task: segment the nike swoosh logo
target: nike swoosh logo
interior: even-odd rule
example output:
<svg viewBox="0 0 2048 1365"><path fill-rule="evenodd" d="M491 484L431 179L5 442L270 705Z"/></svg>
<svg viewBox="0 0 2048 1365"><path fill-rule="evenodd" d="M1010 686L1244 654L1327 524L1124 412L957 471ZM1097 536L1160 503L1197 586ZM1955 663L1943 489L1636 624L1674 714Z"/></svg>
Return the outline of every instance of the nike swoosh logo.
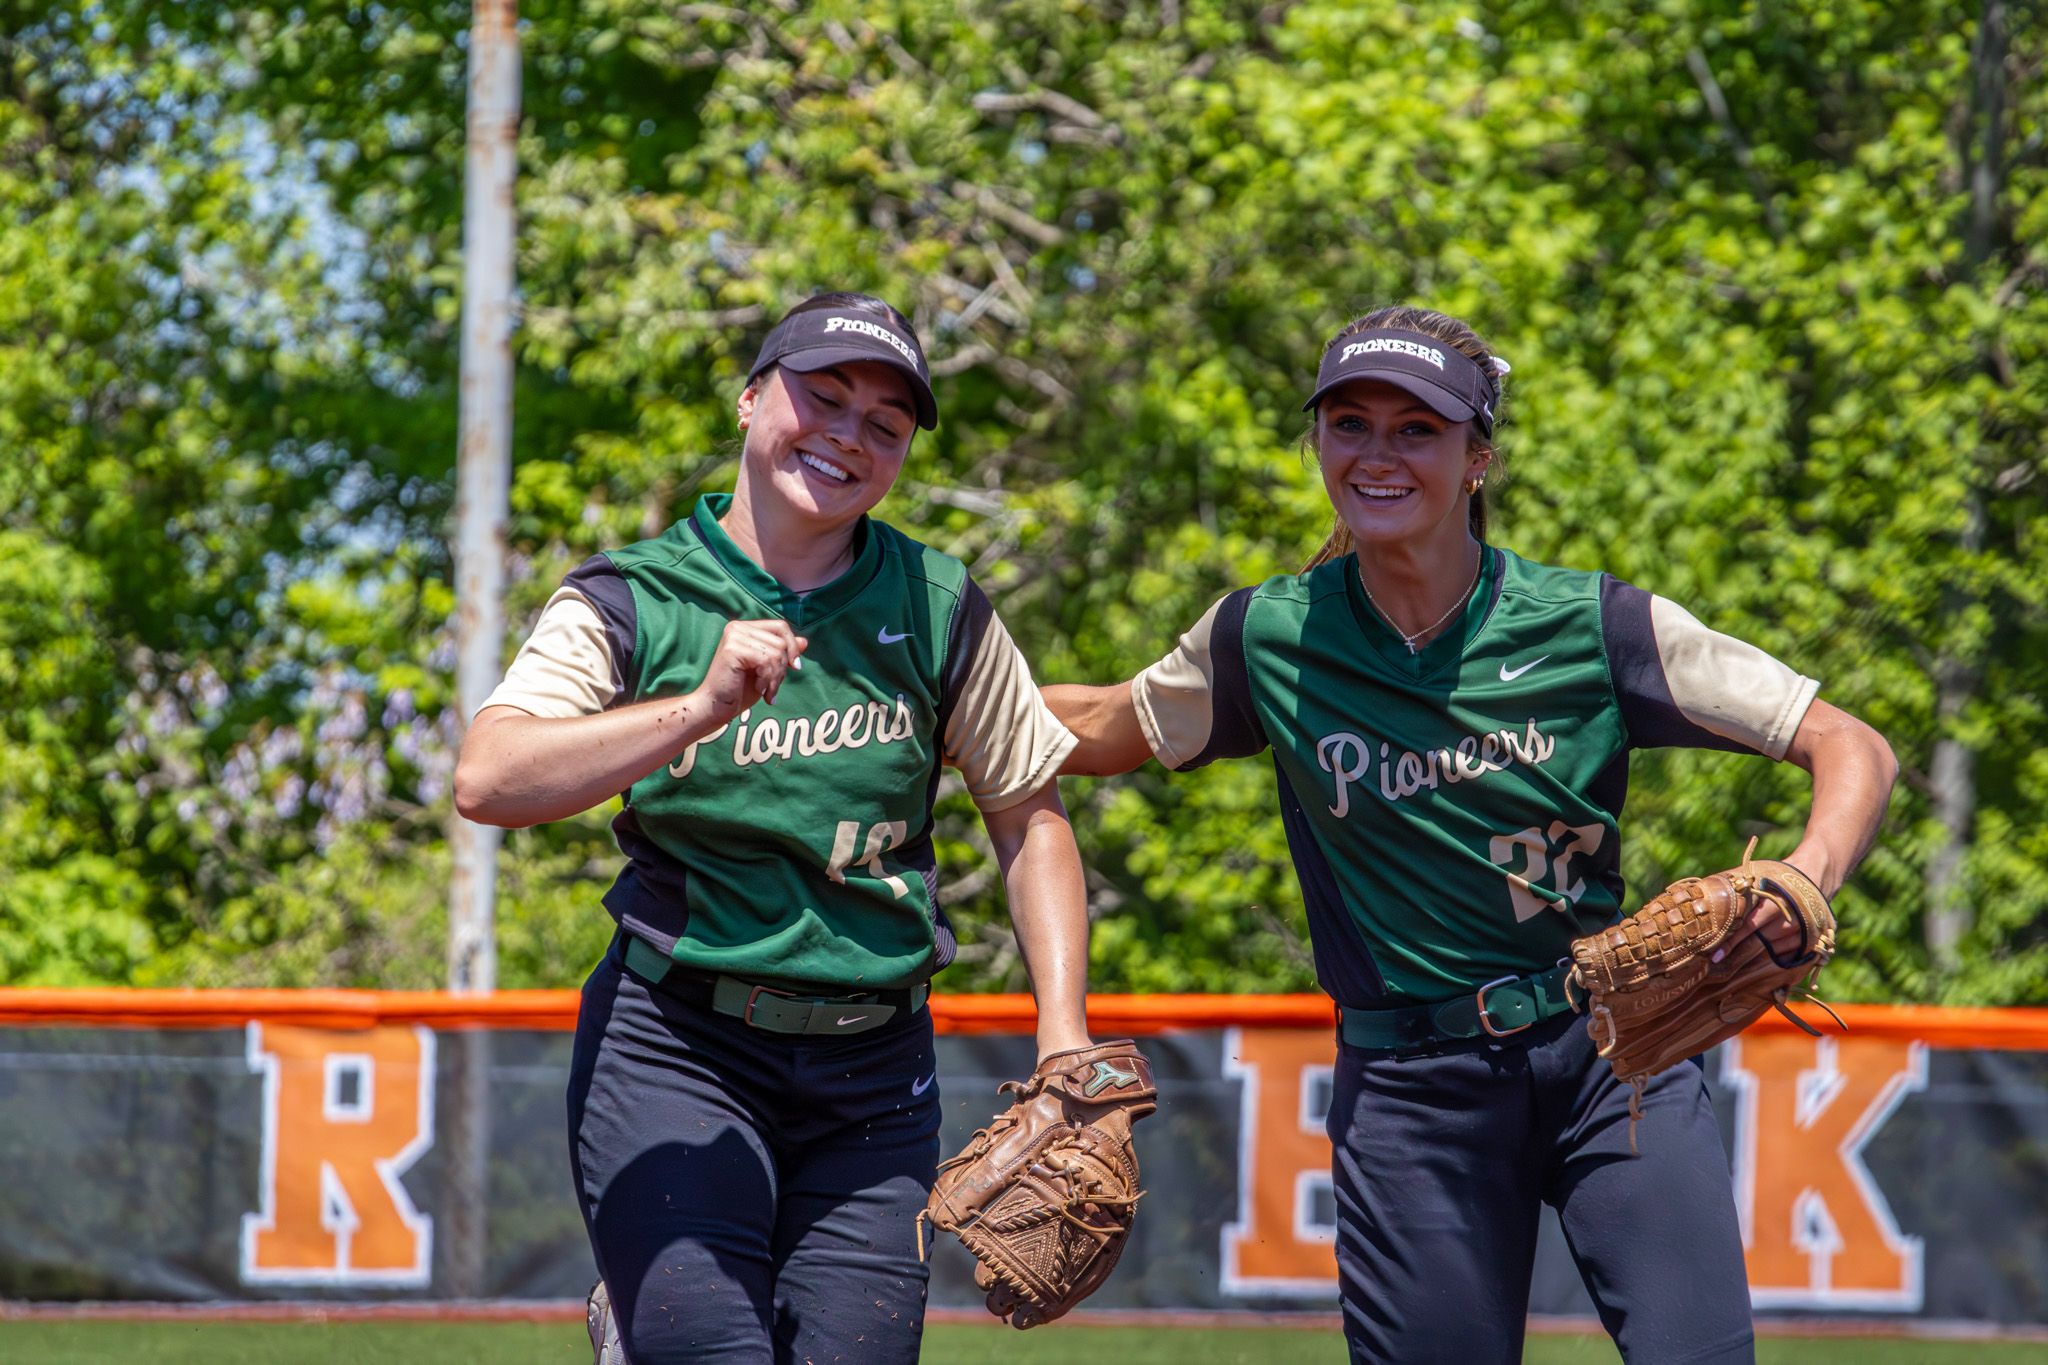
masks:
<svg viewBox="0 0 2048 1365"><path fill-rule="evenodd" d="M909 633L893 634L884 627L878 631L877 641L882 644L893 644L909 638Z"/></svg>
<svg viewBox="0 0 2048 1365"><path fill-rule="evenodd" d="M914 1096L921 1096L931 1085L935 1079L935 1071L932 1076L927 1077L923 1082L914 1082L911 1088Z"/></svg>
<svg viewBox="0 0 2048 1365"><path fill-rule="evenodd" d="M836 1022L836 1026L843 1027L853 1024L866 1021L867 1016L854 1016L850 1017L841 1017Z"/></svg>
<svg viewBox="0 0 2048 1365"><path fill-rule="evenodd" d="M1512 682L1548 658L1547 654L1511 671L1504 662L1500 667L1499 676L1503 682Z"/></svg>

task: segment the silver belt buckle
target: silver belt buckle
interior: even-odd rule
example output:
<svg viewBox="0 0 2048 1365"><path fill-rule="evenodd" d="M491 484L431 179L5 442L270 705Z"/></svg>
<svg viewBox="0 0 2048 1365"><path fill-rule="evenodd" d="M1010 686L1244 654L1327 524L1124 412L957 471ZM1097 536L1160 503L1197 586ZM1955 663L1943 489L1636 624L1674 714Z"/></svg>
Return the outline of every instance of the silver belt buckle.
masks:
<svg viewBox="0 0 2048 1365"><path fill-rule="evenodd" d="M1506 976L1490 982L1480 988L1475 995L1479 1022L1486 1033L1495 1037L1510 1036L1532 1027L1534 1019L1522 1025L1506 1029L1495 1028L1490 1022L1486 1004L1486 995L1490 990L1513 983L1521 978L1513 976Z"/></svg>

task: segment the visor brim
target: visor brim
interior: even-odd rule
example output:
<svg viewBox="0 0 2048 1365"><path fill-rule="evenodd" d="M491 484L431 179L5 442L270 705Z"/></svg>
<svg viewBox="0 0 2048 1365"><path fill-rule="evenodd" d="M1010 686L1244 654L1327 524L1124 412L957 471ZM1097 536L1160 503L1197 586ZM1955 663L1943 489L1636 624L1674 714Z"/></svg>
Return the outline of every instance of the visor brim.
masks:
<svg viewBox="0 0 2048 1365"><path fill-rule="evenodd" d="M1423 402L1440 415L1451 421L1470 421L1480 416L1479 409L1444 386L1405 370L1376 368L1350 371L1319 386L1303 406L1302 411L1313 411L1330 392L1347 384L1363 380L1375 380L1391 384Z"/></svg>
<svg viewBox="0 0 2048 1365"><path fill-rule="evenodd" d="M908 379L915 407L918 426L926 430L936 429L937 421L936 401L928 382L913 365L892 353L885 352L882 346L831 344L800 348L777 357L772 363L800 373L809 373L839 365L860 362L882 363L896 369Z"/></svg>

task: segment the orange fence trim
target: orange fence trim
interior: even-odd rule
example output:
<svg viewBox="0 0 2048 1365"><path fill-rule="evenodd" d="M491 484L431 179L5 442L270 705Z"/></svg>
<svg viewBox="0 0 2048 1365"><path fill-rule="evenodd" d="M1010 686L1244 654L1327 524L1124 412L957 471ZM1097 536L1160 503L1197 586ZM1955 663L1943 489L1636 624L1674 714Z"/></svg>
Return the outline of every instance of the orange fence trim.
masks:
<svg viewBox="0 0 2048 1365"><path fill-rule="evenodd" d="M1241 1026L1334 1028L1336 1016L1333 1002L1322 994L1247 995L1149 994L1090 994L1087 1003L1089 1026L1096 1035L1142 1035L1177 1030ZM930 1004L937 1033L974 1034L1031 1032L1037 1025L1037 1010L1029 994L932 996Z"/></svg>
<svg viewBox="0 0 2048 1365"><path fill-rule="evenodd" d="M335 1029L363 1029L386 1023L421 1023L440 1028L476 1027L562 1031L574 1028L580 993L566 990L501 991L487 996L426 992L311 989L173 990L109 988L0 988L0 1025L53 1024L147 1028L233 1028L257 1020Z"/></svg>
<svg viewBox="0 0 2048 1365"><path fill-rule="evenodd" d="M113 988L0 988L0 1026L74 1024L105 1027L166 1028L234 1028L255 1020L340 1029L361 1029L389 1023L421 1023L434 1027L565 1031L574 1030L580 994L569 990L502 991L486 996L433 992L327 990L160 990ZM1234 1025L1332 1027L1335 1017L1333 1003L1323 995L1094 995L1089 996L1089 1019L1097 1032L1136 1034ZM1036 1027L1036 1005L1029 994L934 995L929 1002L937 1032L979 1034L1031 1032Z"/></svg>
<svg viewBox="0 0 2048 1365"><path fill-rule="evenodd" d="M1853 1035L1893 1041L1918 1041L1935 1049L2048 1051L2048 1008L1962 1008L1904 1005L1836 1004L1832 1007ZM1793 1002L1797 1013L1827 1036L1839 1033L1834 1021L1815 1005ZM1766 1014L1746 1032L1763 1034L1796 1032L1795 1027L1773 1011Z"/></svg>
<svg viewBox="0 0 2048 1365"><path fill-rule="evenodd" d="M567 1031L574 1030L580 994L569 990L502 991L486 996L433 992L326 990L157 990L114 988L0 988L0 1026L45 1025L151 1028L224 1028L259 1020L336 1029L363 1029L390 1023L421 1023L432 1027ZM1234 1026L1331 1028L1336 1018L1333 1003L1324 995L1093 994L1088 998L1089 1026L1098 1035L1115 1036ZM1964 1008L1845 1004L1834 1007L1854 1035L1881 1039L1916 1040L1934 1048L2048 1051L2048 1008ZM930 1005L936 1032L968 1035L1029 1033L1036 1027L1036 1005L1027 994L975 995L932 995ZM1751 1028L1756 1033L1790 1032L1793 1026L1772 1013ZM1827 1034L1836 1026L1819 1008L1806 1004L1799 1012Z"/></svg>

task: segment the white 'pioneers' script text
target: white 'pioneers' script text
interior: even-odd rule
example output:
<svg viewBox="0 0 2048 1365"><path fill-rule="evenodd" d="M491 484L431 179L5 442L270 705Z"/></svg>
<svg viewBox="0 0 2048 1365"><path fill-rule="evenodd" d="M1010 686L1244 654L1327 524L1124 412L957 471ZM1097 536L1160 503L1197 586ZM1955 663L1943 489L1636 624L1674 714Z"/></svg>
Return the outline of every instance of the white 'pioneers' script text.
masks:
<svg viewBox="0 0 2048 1365"><path fill-rule="evenodd" d="M753 725L751 707L738 718L732 751L733 765L741 768L798 755L806 757L909 739L915 734L915 717L904 694L898 692L893 709L885 701L857 702L842 709L829 708L814 718L796 717L784 722L772 717ZM682 756L668 767L672 777L687 777L694 768L698 747L714 742L735 727L729 721L686 748Z"/></svg>
<svg viewBox="0 0 2048 1365"><path fill-rule="evenodd" d="M1404 752L1394 759L1386 742L1379 744L1379 787L1384 798L1392 803L1424 789L1436 790L1440 783L1454 783L1505 769L1510 763L1541 764L1554 755L1557 740L1540 733L1533 717L1522 734L1509 729L1461 737L1456 747ZM1335 803L1328 808L1340 820L1349 813L1348 786L1365 778L1373 757L1369 741L1352 732L1336 732L1319 738L1316 749L1319 765L1335 778Z"/></svg>

